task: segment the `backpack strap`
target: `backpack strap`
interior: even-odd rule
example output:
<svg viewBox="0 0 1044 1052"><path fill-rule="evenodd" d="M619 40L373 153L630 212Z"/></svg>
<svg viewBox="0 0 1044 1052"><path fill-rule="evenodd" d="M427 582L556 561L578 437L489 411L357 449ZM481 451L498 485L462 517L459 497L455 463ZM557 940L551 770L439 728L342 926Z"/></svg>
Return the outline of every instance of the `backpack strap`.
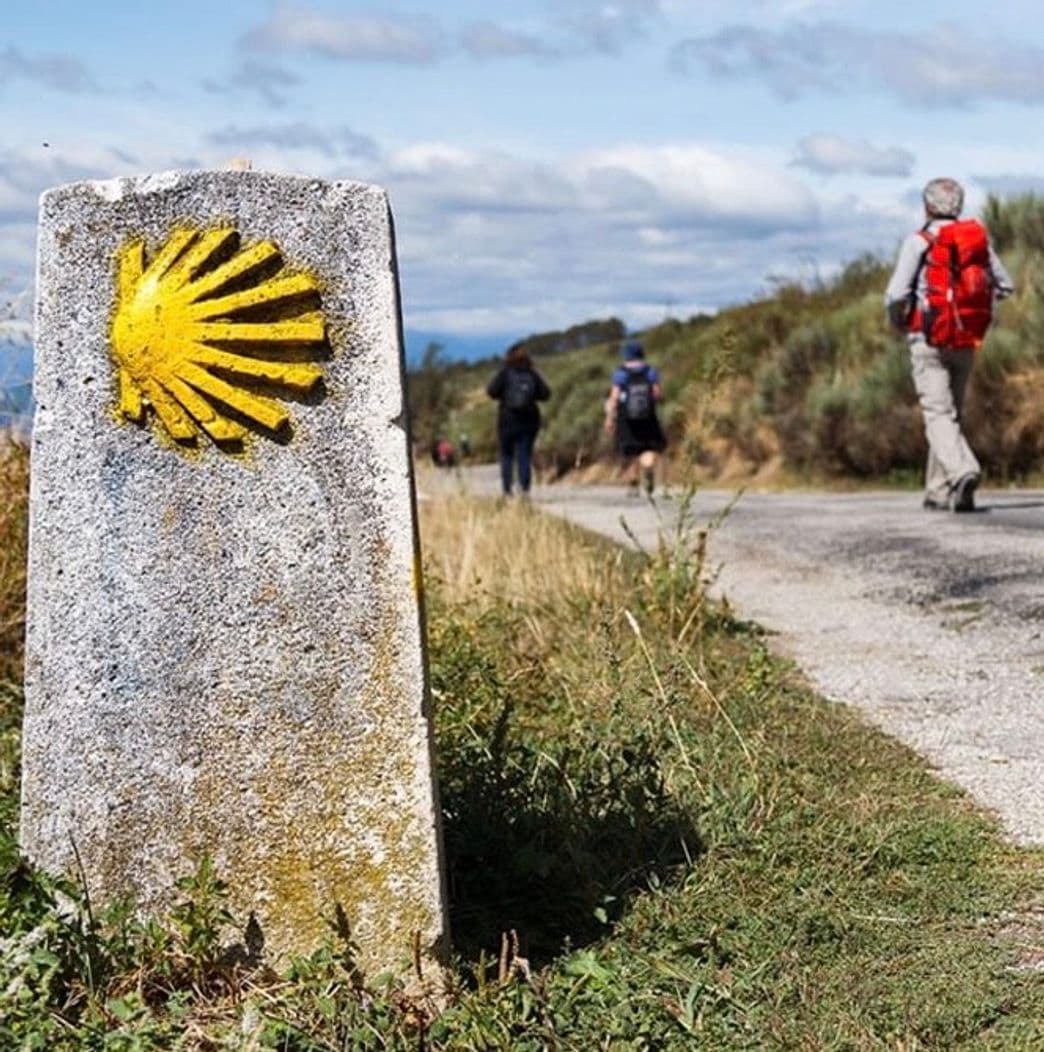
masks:
<svg viewBox="0 0 1044 1052"><path fill-rule="evenodd" d="M923 264L926 254L937 241L937 236L930 232L930 228L934 220L929 219L917 232L920 237L926 242L925 252L922 256L921 266Z"/></svg>
<svg viewBox="0 0 1044 1052"><path fill-rule="evenodd" d="M928 220L917 233L926 243L911 280L910 289L906 303L906 326L909 331L919 331L922 326L922 315L918 301L917 292L921 274L926 264L928 254L937 240L929 231L932 220Z"/></svg>

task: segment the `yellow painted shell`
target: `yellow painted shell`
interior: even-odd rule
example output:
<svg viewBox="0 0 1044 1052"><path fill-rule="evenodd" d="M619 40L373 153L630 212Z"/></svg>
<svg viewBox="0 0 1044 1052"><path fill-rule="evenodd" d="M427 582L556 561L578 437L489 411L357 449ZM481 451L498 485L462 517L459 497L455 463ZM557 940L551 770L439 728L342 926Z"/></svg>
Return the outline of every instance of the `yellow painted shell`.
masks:
<svg viewBox="0 0 1044 1052"><path fill-rule="evenodd" d="M308 392L323 376L318 363L282 360L305 344L318 353L326 339L324 318L317 308L318 287L313 275L284 269L279 249L271 240L240 248L236 231L225 227L203 230L177 227L147 265L143 239L130 240L118 253L117 299L111 327L111 346L118 367L119 413L126 418L141 421L150 405L162 426L176 441L191 442L202 432L218 443L241 441L249 432L244 420L276 432L290 421L289 411L277 400L250 389L258 383ZM278 320L257 320L257 309L278 316Z"/></svg>

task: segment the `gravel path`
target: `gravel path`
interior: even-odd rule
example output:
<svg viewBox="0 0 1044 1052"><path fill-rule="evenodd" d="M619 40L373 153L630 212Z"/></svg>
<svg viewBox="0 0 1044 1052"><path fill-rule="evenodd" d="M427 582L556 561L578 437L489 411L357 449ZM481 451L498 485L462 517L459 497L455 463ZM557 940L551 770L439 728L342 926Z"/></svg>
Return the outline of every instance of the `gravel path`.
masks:
<svg viewBox="0 0 1044 1052"><path fill-rule="evenodd" d="M922 511L917 494L744 493L711 537L710 554L720 573L715 591L727 596L742 617L754 620L776 635L774 646L797 661L821 694L858 707L874 722L927 757L947 777L997 813L1014 838L1024 844L1044 843L1044 491L980 492L981 513L960 516ZM644 547L655 546L659 530L669 530L677 516L678 501L662 500L654 506L615 487L575 487L556 485L533 495L545 509L628 544L621 516ZM698 523L722 511L735 494L712 490L699 492L692 506ZM494 490L493 473L481 468L468 473L467 486L484 493Z"/></svg>

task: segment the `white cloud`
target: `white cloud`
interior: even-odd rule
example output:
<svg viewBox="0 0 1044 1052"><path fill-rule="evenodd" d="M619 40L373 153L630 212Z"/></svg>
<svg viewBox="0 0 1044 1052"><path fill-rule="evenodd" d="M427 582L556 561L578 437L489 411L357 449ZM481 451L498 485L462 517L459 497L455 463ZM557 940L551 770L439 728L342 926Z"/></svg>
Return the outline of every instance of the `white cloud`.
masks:
<svg viewBox="0 0 1044 1052"><path fill-rule="evenodd" d="M14 46L8 46L4 51L0 51L0 85L14 80L26 80L54 90L71 93L96 92L98 85L81 60L73 56L62 54L53 54L29 56Z"/></svg>
<svg viewBox="0 0 1044 1052"><path fill-rule="evenodd" d="M676 45L672 53L672 65L683 70L697 63L716 75L761 77L782 97L793 98L815 91L837 92L865 86L889 91L907 102L934 107L957 107L988 98L1033 104L1044 100L1044 47L963 32L948 24L937 25L931 32L910 33L868 30L835 22L791 23L777 30L736 24L709 35L691 38Z"/></svg>
<svg viewBox="0 0 1044 1052"><path fill-rule="evenodd" d="M333 14L302 4L279 4L264 23L251 29L241 41L247 50L283 53L297 51L340 60L423 64L435 61L442 52L441 34L436 24L430 18L377 14Z"/></svg>
<svg viewBox="0 0 1044 1052"><path fill-rule="evenodd" d="M715 309L697 301L666 299L659 303L633 302L615 300L589 301L581 306L589 313L577 315L578 304L568 299L549 297L539 302L539 314L535 316L532 304L522 304L493 309L484 308L436 309L410 312L411 325L419 329L468 336L477 336L510 332L522 334L553 329L564 329L588 318L621 317L631 329L641 328L661 322L668 316L683 318L698 314L711 314Z"/></svg>
<svg viewBox="0 0 1044 1052"><path fill-rule="evenodd" d="M216 94L225 94L237 92L255 93L267 104L279 108L286 104L288 90L301 84L301 77L273 63L247 59L239 64L225 80L206 79L202 84L206 91Z"/></svg>
<svg viewBox="0 0 1044 1052"><path fill-rule="evenodd" d="M490 21L484 21L468 25L461 34L461 43L465 51L476 58L483 59L526 57L550 58L560 54L559 49L549 42L534 34L511 29Z"/></svg>
<svg viewBox="0 0 1044 1052"><path fill-rule="evenodd" d="M659 201L649 201L654 208L658 203L676 223L697 223L755 230L765 227L784 229L813 221L816 216L816 201L810 190L784 171L772 169L764 163L694 145L671 145L654 147L620 147L588 153L574 162L574 169L590 179L600 172L615 171L640 179L652 189Z"/></svg>
<svg viewBox="0 0 1044 1052"><path fill-rule="evenodd" d="M524 160L504 153L469 150L443 143L418 143L390 153L382 175L389 183L436 206L437 213L548 213L575 206L577 202L577 188L552 165Z"/></svg>
<svg viewBox="0 0 1044 1052"><path fill-rule="evenodd" d="M617 53L634 37L643 35L651 23L663 16L663 5L661 0L574 0L571 4L564 5L567 11L561 17L562 24L578 39L585 50L613 54Z"/></svg>
<svg viewBox="0 0 1044 1052"><path fill-rule="evenodd" d="M677 316L745 299L774 273L833 265L868 248L891 248L908 224L909 208L882 192L876 200L815 194L792 170L762 154L694 143L649 146L625 144L538 162L509 152L467 149L453 143L423 142L347 161L321 149L320 132L307 124L238 129L239 142L257 133L256 167L336 178L362 178L387 187L395 214L406 324L412 328L471 333L533 331L615 313L634 326L663 317L668 308ZM40 160L0 153L0 272L30 280L37 195L46 185L125 170L106 149L83 149L77 154ZM156 170L167 166L152 154L141 162ZM221 140L228 128L211 134Z"/></svg>
<svg viewBox="0 0 1044 1052"><path fill-rule="evenodd" d="M850 139L835 135L812 135L799 140L792 164L821 174L856 173L874 176L908 177L912 174L915 158L910 151L897 147L878 147L863 139Z"/></svg>
<svg viewBox="0 0 1044 1052"><path fill-rule="evenodd" d="M302 121L288 123L245 127L232 125L210 132L206 137L211 144L227 147L252 149L270 147L285 151L313 151L329 158L345 156L372 158L378 154L376 141L345 127L333 129L322 129Z"/></svg>
<svg viewBox="0 0 1044 1052"><path fill-rule="evenodd" d="M769 273L822 271L869 248L890 251L907 224L908 210L884 197L884 204L814 194L791 172L762 158L690 143L659 147L623 146L566 157L546 164L429 142L392 154L378 177L389 189L397 220L407 325L441 331L480 332L527 331L615 313L634 325L664 317L666 306L677 316L740 300L765 286Z"/></svg>
<svg viewBox="0 0 1044 1052"><path fill-rule="evenodd" d="M462 47L474 57L484 59L530 57L544 59L564 59L593 54L617 54L636 39L645 36L653 24L665 21L665 0L568 0L557 5L555 16L537 32L517 29L489 20L469 25L461 35Z"/></svg>
<svg viewBox="0 0 1044 1052"><path fill-rule="evenodd" d="M637 231L637 235L642 244L653 247L658 247L674 243L676 239L676 234L658 227L640 227Z"/></svg>
<svg viewBox="0 0 1044 1052"><path fill-rule="evenodd" d="M1029 194L1044 196L1044 174L1036 173L1024 173L1003 172L999 173L972 176L976 183L987 193L1002 196Z"/></svg>

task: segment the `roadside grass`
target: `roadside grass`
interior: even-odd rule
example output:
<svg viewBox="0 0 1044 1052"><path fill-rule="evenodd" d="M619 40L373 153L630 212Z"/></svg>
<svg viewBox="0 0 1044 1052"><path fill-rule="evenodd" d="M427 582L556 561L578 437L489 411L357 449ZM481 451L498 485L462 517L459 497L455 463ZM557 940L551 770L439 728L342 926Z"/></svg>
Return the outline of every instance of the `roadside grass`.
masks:
<svg viewBox="0 0 1044 1052"><path fill-rule="evenodd" d="M1038 913L1044 858L1006 845L994 823L904 747L865 725L853 712L816 698L793 668L771 656L757 632L704 602L693 578L702 574L698 531L680 558L663 552L636 564L576 531L513 506L499 510L457 501L431 512L444 524L487 520L484 538L500 538L500 570L464 600L479 617L469 623L437 603L431 619L443 695L471 698L468 726L505 755L514 736L523 767L535 776L542 755L560 768L608 769L615 749L638 755L636 739L652 742L664 840L614 842L595 868L603 879L586 897L609 927L599 939L575 895L582 883L562 860L520 858L503 842L493 888L483 872L452 895L457 940L494 948L496 923L542 934L543 907L530 917L512 911L501 885L518 890L526 903L552 901L575 914L569 931L573 953L553 959L535 987L502 987L499 1003L516 1009L529 996L562 1048L1044 1048L1044 985L1034 967L1044 947ZM561 592L513 593L515 573L545 556L552 566L575 548ZM443 577L458 586L473 555L466 543L454 550L441 538ZM502 653L479 677L493 693L464 688L482 638ZM502 1021L504 1045L459 1047L554 1047ZM569 855L572 843L537 840L543 850ZM472 857L451 849L451 864ZM533 844L528 827L518 843ZM595 570L613 566L608 580Z"/></svg>
<svg viewBox="0 0 1044 1052"><path fill-rule="evenodd" d="M48 880L19 861L14 842L19 688L11 682L3 694L0 872L0 1048L92 1049L467 1050L878 1049L1012 1049L1044 1047L1042 855L1005 845L995 824L902 747L812 694L795 670L771 655L757 630L706 599L702 528L683 529L676 545L637 559L526 507L448 497L422 506L430 654L455 953L441 1014L397 980L356 975L349 946L332 933L329 945L280 975L228 949L229 918L224 911L220 876L206 866L182 884L183 902L169 917L142 924L122 908L92 914L77 887Z"/></svg>

